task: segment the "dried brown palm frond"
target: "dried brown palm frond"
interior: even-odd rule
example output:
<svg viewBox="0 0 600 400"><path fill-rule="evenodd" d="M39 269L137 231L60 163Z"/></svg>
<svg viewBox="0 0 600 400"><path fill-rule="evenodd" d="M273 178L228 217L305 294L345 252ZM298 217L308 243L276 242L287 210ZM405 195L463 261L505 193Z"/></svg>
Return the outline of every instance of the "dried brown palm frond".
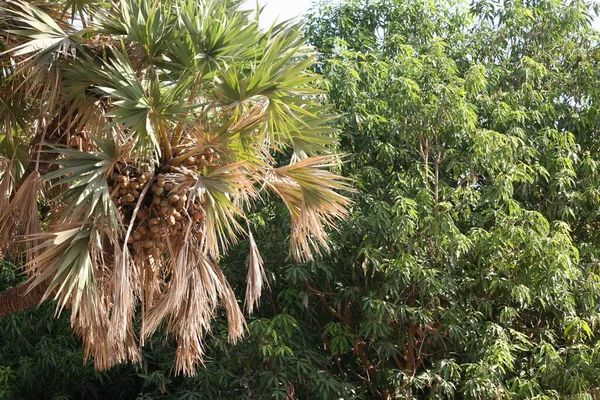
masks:
<svg viewBox="0 0 600 400"><path fill-rule="evenodd" d="M250 229L248 229L249 235L249 261L246 290L246 296L245 301L248 313L252 314L255 306L259 304L263 286L266 281L266 278L264 270L264 263Z"/></svg>
<svg viewBox="0 0 600 400"><path fill-rule="evenodd" d="M328 249L326 228L333 227L336 219L347 215L350 200L336 191L352 191L348 179L335 174L327 169L338 164L337 157L329 155L304 159L294 164L273 169L267 176L265 182L284 202L290 212L292 224L292 231L290 249L291 256L295 259L301 261L311 260L311 255L315 250L318 254L320 248Z"/></svg>
<svg viewBox="0 0 600 400"><path fill-rule="evenodd" d="M34 239L26 247L22 240L18 240L19 237L32 238L36 238L38 234L42 232L38 210L38 201L37 197L41 189L42 182L36 171L27 177L22 183L10 201L0 210L0 249L8 249L12 248L13 253L18 254L26 254L24 261L34 258L37 253L37 247L38 241Z"/></svg>

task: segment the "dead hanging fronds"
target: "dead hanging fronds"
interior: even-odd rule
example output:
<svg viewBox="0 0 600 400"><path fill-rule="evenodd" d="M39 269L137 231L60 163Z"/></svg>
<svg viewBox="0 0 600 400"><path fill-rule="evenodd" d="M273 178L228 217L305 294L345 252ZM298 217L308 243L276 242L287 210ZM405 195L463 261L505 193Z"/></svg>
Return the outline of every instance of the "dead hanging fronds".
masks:
<svg viewBox="0 0 600 400"><path fill-rule="evenodd" d="M36 249L40 242L36 239L41 230L38 206L38 198L42 185L38 172L34 171L24 180L10 201L0 211L0 250L11 248L15 254L26 254L25 261L30 260L36 255L37 251ZM26 238L28 243L18 238Z"/></svg>
<svg viewBox="0 0 600 400"><path fill-rule="evenodd" d="M243 334L245 325L244 319L234 294L218 265L211 261L191 242L181 244L180 250L176 256L171 258L169 268L172 272L171 278L164 292L156 301L155 305L148 310L148 314L142 332L143 337L147 337L155 331L163 319L167 321L167 331L175 334L178 341L176 356L176 372L188 375L193 375L197 364L202 362L202 357L204 353L203 342L203 336L210 331L210 323L217 309L220 305L224 307L227 314L230 340L234 341Z"/></svg>
<svg viewBox="0 0 600 400"><path fill-rule="evenodd" d="M294 164L273 169L267 176L265 182L285 203L290 213L292 225L290 253L294 259L303 262L310 260L313 252L319 253L321 248L328 250L327 237L327 228L333 228L336 220L347 216L351 201L338 191L351 191L352 189L348 179L331 172L328 168L337 165L337 156L327 156L308 158Z"/></svg>
<svg viewBox="0 0 600 400"><path fill-rule="evenodd" d="M253 314L254 307L259 305L261 295L263 286L266 279L263 261L251 231L248 227L249 251L249 255L248 272L246 282L246 294L245 303L249 314Z"/></svg>

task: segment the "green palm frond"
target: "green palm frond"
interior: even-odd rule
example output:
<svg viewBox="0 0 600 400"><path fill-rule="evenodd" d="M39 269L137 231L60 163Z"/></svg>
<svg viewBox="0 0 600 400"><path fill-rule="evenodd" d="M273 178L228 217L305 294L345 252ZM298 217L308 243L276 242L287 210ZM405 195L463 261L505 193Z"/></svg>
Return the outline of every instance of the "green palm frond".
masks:
<svg viewBox="0 0 600 400"><path fill-rule="evenodd" d="M205 234L203 246L213 259L218 259L219 245L223 250L227 249L229 244L236 241L239 233L243 232L243 228L238 221L244 215L241 206L250 199L256 196L254 182L248 177L252 167L242 161L216 169L204 176L198 176L197 181L193 189L197 197L203 199L206 213L204 225Z"/></svg>
<svg viewBox="0 0 600 400"><path fill-rule="evenodd" d="M90 253L93 232L91 227L77 227L49 234L45 232L34 238L44 240L38 249L42 253L34 260L30 261L27 267L35 277L33 281L34 286L50 279L50 284L45 296L51 296L54 292L59 305L59 311L69 304L73 313L77 314L81 301L84 297L89 300L97 298L96 287L96 279L92 257Z"/></svg>
<svg viewBox="0 0 600 400"><path fill-rule="evenodd" d="M14 1L15 9L8 9L9 13L13 15L13 19L19 29L9 30L8 32L28 39L27 41L10 49L11 54L16 57L25 56L29 55L28 61L34 57L36 65L49 64L55 61L59 54L73 54L73 47L82 41L79 35L74 32L68 32L46 13L33 5L19 1Z"/></svg>
<svg viewBox="0 0 600 400"><path fill-rule="evenodd" d="M143 49L147 58L146 63L161 55L175 40L175 26L174 21L176 17L173 12L173 4L169 1L154 1L146 0L138 1L126 0L121 1L112 8L107 15L102 16L96 27L97 32L120 37L127 41L139 43Z"/></svg>
<svg viewBox="0 0 600 400"><path fill-rule="evenodd" d="M63 156L56 162L61 168L44 176L47 181L56 181L52 184L57 187L68 185L70 190L61 192L59 201L67 205L62 213L62 221L68 221L83 215L84 221L93 216L94 221L101 226L107 225L109 231L113 232L113 236L117 234L117 230L121 225L121 219L108 187L107 176L116 161L114 143L102 143L97 141L101 146L102 151L86 152L68 149L55 148L53 151Z"/></svg>
<svg viewBox="0 0 600 400"><path fill-rule="evenodd" d="M148 95L144 87L127 59L117 51L112 51L113 58L105 64L105 69L97 71L102 75L104 85L97 87L112 99L113 110L106 116L114 118L114 122L108 127L116 127L120 125L124 128L130 130L129 136L133 138L137 146L142 154L155 154L160 157L161 150L155 130L150 118L152 110L151 104L152 100Z"/></svg>

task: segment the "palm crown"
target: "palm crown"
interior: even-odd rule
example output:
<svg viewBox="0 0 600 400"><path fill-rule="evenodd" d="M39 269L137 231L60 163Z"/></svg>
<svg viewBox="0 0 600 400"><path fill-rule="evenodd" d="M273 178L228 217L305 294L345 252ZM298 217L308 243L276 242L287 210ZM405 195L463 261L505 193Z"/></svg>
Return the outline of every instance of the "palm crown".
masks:
<svg viewBox="0 0 600 400"><path fill-rule="evenodd" d="M315 63L309 48L304 47L299 27L286 22L261 32L252 12L239 10L240 1L128 0L111 3L69 1L34 5L23 2L0 2L0 76L0 161L4 166L0 181L0 251L26 255L27 291L42 288L43 298L57 298L59 309L70 307L72 327L81 335L98 368L107 368L116 363L139 360L139 346L163 321L178 340L177 370L189 374L202 359L202 337L210 328L210 320L217 307L223 306L229 321L229 339L234 340L244 332L244 319L232 290L217 263L221 255L242 236L250 243L246 303L250 312L259 299L263 280L262 262L246 215L251 206L269 191L282 199L291 216L290 257L304 262L326 245L326 228L347 213L348 199L337 192L350 189L347 181L329 170L339 162L327 149L335 142L328 122L333 118L319 102L318 76L307 71ZM132 324L140 309L141 332L135 332ZM291 158L289 165L280 165L278 159Z"/></svg>

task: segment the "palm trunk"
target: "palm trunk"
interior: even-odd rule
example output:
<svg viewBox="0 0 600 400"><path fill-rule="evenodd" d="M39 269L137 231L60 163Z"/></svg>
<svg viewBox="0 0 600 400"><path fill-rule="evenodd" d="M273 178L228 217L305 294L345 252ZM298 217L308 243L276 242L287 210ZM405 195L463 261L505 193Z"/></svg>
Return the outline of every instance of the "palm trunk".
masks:
<svg viewBox="0 0 600 400"><path fill-rule="evenodd" d="M29 290L30 284L28 283L24 283L18 286L6 290L0 293L0 317L15 313L30 307L40 304L45 293L48 287L48 282L44 282Z"/></svg>

